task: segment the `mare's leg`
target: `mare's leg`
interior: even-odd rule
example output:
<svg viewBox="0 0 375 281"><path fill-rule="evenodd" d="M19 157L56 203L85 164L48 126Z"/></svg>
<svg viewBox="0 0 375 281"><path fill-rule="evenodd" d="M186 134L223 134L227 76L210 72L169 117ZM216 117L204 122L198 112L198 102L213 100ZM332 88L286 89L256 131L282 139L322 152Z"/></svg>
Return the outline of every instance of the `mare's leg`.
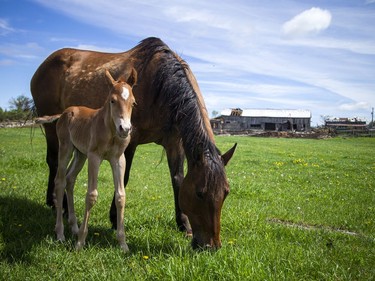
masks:
<svg viewBox="0 0 375 281"><path fill-rule="evenodd" d="M55 200L54 196L55 188L55 178L57 173L58 165L58 159L59 143L58 138L56 132L56 122L52 122L54 123L44 124L46 138L47 146L46 162L47 162L49 168L49 172L48 185L46 195L46 205L50 207L55 207ZM64 196L63 202L63 206L66 210L67 206L67 203L65 195Z"/></svg>
<svg viewBox="0 0 375 281"><path fill-rule="evenodd" d="M54 204L56 208L56 222L55 229L56 235L58 240L64 241L65 239L64 233L63 214L63 201L64 193L66 185L66 176L67 168L73 152L74 147L70 140L71 139L63 138L60 141L59 151L59 155L58 159L59 163L54 183L55 185L55 200Z"/></svg>
<svg viewBox="0 0 375 281"><path fill-rule="evenodd" d="M110 163L112 168L113 177L115 189L115 202L117 213L117 239L120 245L121 249L125 252L129 251L128 245L127 245L125 240L124 221L124 212L126 197L123 179L124 179L125 169L126 163L124 154L122 154L119 159L111 159Z"/></svg>
<svg viewBox="0 0 375 281"><path fill-rule="evenodd" d="M47 146L46 162L47 162L49 169L49 173L48 186L46 196L46 204L50 207L54 207L54 193L55 185L54 181L56 176L58 165L58 151L59 147L58 138L56 134L56 122L51 124L44 124Z"/></svg>
<svg viewBox="0 0 375 281"><path fill-rule="evenodd" d="M70 226L73 234L76 235L78 234L78 230L77 219L75 214L74 201L74 187L77 177L79 173L82 169L86 160L86 155L82 154L82 153L75 149L74 152L74 156L72 161L69 167L66 178L66 189L68 208L69 215L68 220Z"/></svg>
<svg viewBox="0 0 375 281"><path fill-rule="evenodd" d="M129 180L130 175L130 171L133 159L136 149L137 144L131 143L130 143L126 149L124 155L125 153L126 164L124 180L124 186L126 187L127 184ZM112 229L117 229L117 213L116 206L115 201L116 203L115 197L115 193L114 195L110 210L110 220L112 224Z"/></svg>
<svg viewBox="0 0 375 281"><path fill-rule="evenodd" d="M190 236L192 235L192 229L187 216L181 211L179 204L179 190L182 184L184 177L184 168L183 170L184 162L184 154L183 149L180 142L170 142L166 145L164 145L167 154L168 162L171 178L174 194L175 208L176 222L178 227L180 231L186 231L186 234Z"/></svg>
<svg viewBox="0 0 375 281"><path fill-rule="evenodd" d="M93 153L88 153L88 189L86 195L86 207L83 221L80 227L78 234L78 240L76 245L76 249L79 250L84 246L88 230L88 222L91 208L93 207L97 200L98 193L97 188L97 183L99 168L102 160L99 156Z"/></svg>

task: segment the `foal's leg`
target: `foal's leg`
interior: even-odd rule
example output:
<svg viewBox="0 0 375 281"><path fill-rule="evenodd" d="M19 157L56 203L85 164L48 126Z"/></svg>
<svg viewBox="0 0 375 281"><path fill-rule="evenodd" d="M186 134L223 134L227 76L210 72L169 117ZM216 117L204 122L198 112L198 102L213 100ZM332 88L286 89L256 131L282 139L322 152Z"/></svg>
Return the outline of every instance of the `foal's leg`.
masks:
<svg viewBox="0 0 375 281"><path fill-rule="evenodd" d="M124 185L126 189L127 184L129 180L131 167L134 156L136 150L137 144L133 143L130 143L125 150L126 168L125 167ZM113 229L117 229L117 214L116 205L115 194L114 194L110 210L110 214L109 214Z"/></svg>
<svg viewBox="0 0 375 281"><path fill-rule="evenodd" d="M88 222L91 208L93 207L97 200L98 193L97 190L97 183L99 168L102 160L99 156L93 153L88 153L88 189L86 195L86 207L83 221L80 227L78 234L78 240L76 245L76 249L79 250L84 246L88 230Z"/></svg>
<svg viewBox="0 0 375 281"><path fill-rule="evenodd" d="M67 167L71 158L74 147L70 140L65 139L61 139L59 147L59 157L58 159L59 163L55 180L55 202L54 202L56 209L56 222L55 229L57 240L64 241L65 239L64 233L63 214L63 201L64 193L66 185L66 175Z"/></svg>
<svg viewBox="0 0 375 281"><path fill-rule="evenodd" d="M86 160L86 155L83 154L76 149L74 151L74 156L72 161L69 167L66 178L67 183L66 184L66 190L69 216L68 217L68 222L71 228L72 233L77 236L78 230L77 219L75 214L74 201L74 187L76 180L77 176L82 169Z"/></svg>
<svg viewBox="0 0 375 281"><path fill-rule="evenodd" d="M125 240L124 221L124 212L126 197L123 179L124 179L125 169L126 163L124 154L121 154L120 159L111 159L110 163L112 168L113 177L115 189L115 202L117 213L117 239L120 245L121 249L125 252L129 251L128 245L127 245Z"/></svg>

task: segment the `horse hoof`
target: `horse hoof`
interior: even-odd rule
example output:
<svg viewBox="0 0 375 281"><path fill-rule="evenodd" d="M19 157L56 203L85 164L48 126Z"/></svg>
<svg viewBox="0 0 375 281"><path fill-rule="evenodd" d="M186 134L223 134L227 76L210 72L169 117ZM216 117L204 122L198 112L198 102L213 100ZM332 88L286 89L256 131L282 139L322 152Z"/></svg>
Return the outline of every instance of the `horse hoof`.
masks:
<svg viewBox="0 0 375 281"><path fill-rule="evenodd" d="M126 253L130 252L128 245L125 243L123 244L121 244L120 247L124 253Z"/></svg>
<svg viewBox="0 0 375 281"><path fill-rule="evenodd" d="M185 237L188 238L189 238L193 237L193 233L192 230L187 230L185 233Z"/></svg>
<svg viewBox="0 0 375 281"><path fill-rule="evenodd" d="M84 243L78 242L77 242L75 247L76 251L78 251L82 250L82 249L84 245Z"/></svg>
<svg viewBox="0 0 375 281"><path fill-rule="evenodd" d="M65 236L63 235L57 235L57 239L56 237L57 241L61 242L65 242Z"/></svg>

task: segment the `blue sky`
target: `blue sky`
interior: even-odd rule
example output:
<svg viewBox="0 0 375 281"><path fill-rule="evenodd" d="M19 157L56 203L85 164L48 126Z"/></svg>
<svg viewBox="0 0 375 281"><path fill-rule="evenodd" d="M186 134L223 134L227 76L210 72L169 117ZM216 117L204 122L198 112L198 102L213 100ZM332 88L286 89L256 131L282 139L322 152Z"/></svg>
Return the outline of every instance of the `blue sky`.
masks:
<svg viewBox="0 0 375 281"><path fill-rule="evenodd" d="M22 95L30 96L29 83L33 74L42 61L55 50L65 47L71 47L113 52L121 52L129 49L148 36L158 36L187 61L195 74L210 113L228 108L310 109L313 113L313 126L322 121L321 115L341 117L364 117L371 121L371 108L375 106L375 0L288 1L242 0L223 1L219 0L192 1L152 0L53 0L19 0L0 0L0 107L8 109L10 98Z"/></svg>

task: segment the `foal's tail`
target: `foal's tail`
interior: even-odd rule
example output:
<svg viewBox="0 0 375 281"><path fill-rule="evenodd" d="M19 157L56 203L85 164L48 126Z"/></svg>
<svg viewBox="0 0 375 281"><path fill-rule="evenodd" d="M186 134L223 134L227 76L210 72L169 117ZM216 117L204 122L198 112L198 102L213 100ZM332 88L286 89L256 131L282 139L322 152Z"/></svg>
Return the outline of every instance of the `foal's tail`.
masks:
<svg viewBox="0 0 375 281"><path fill-rule="evenodd" d="M63 114L55 114L57 115L53 115L49 116L47 115L40 117L35 118L35 123L38 124L51 123L56 120L58 120L61 116Z"/></svg>

